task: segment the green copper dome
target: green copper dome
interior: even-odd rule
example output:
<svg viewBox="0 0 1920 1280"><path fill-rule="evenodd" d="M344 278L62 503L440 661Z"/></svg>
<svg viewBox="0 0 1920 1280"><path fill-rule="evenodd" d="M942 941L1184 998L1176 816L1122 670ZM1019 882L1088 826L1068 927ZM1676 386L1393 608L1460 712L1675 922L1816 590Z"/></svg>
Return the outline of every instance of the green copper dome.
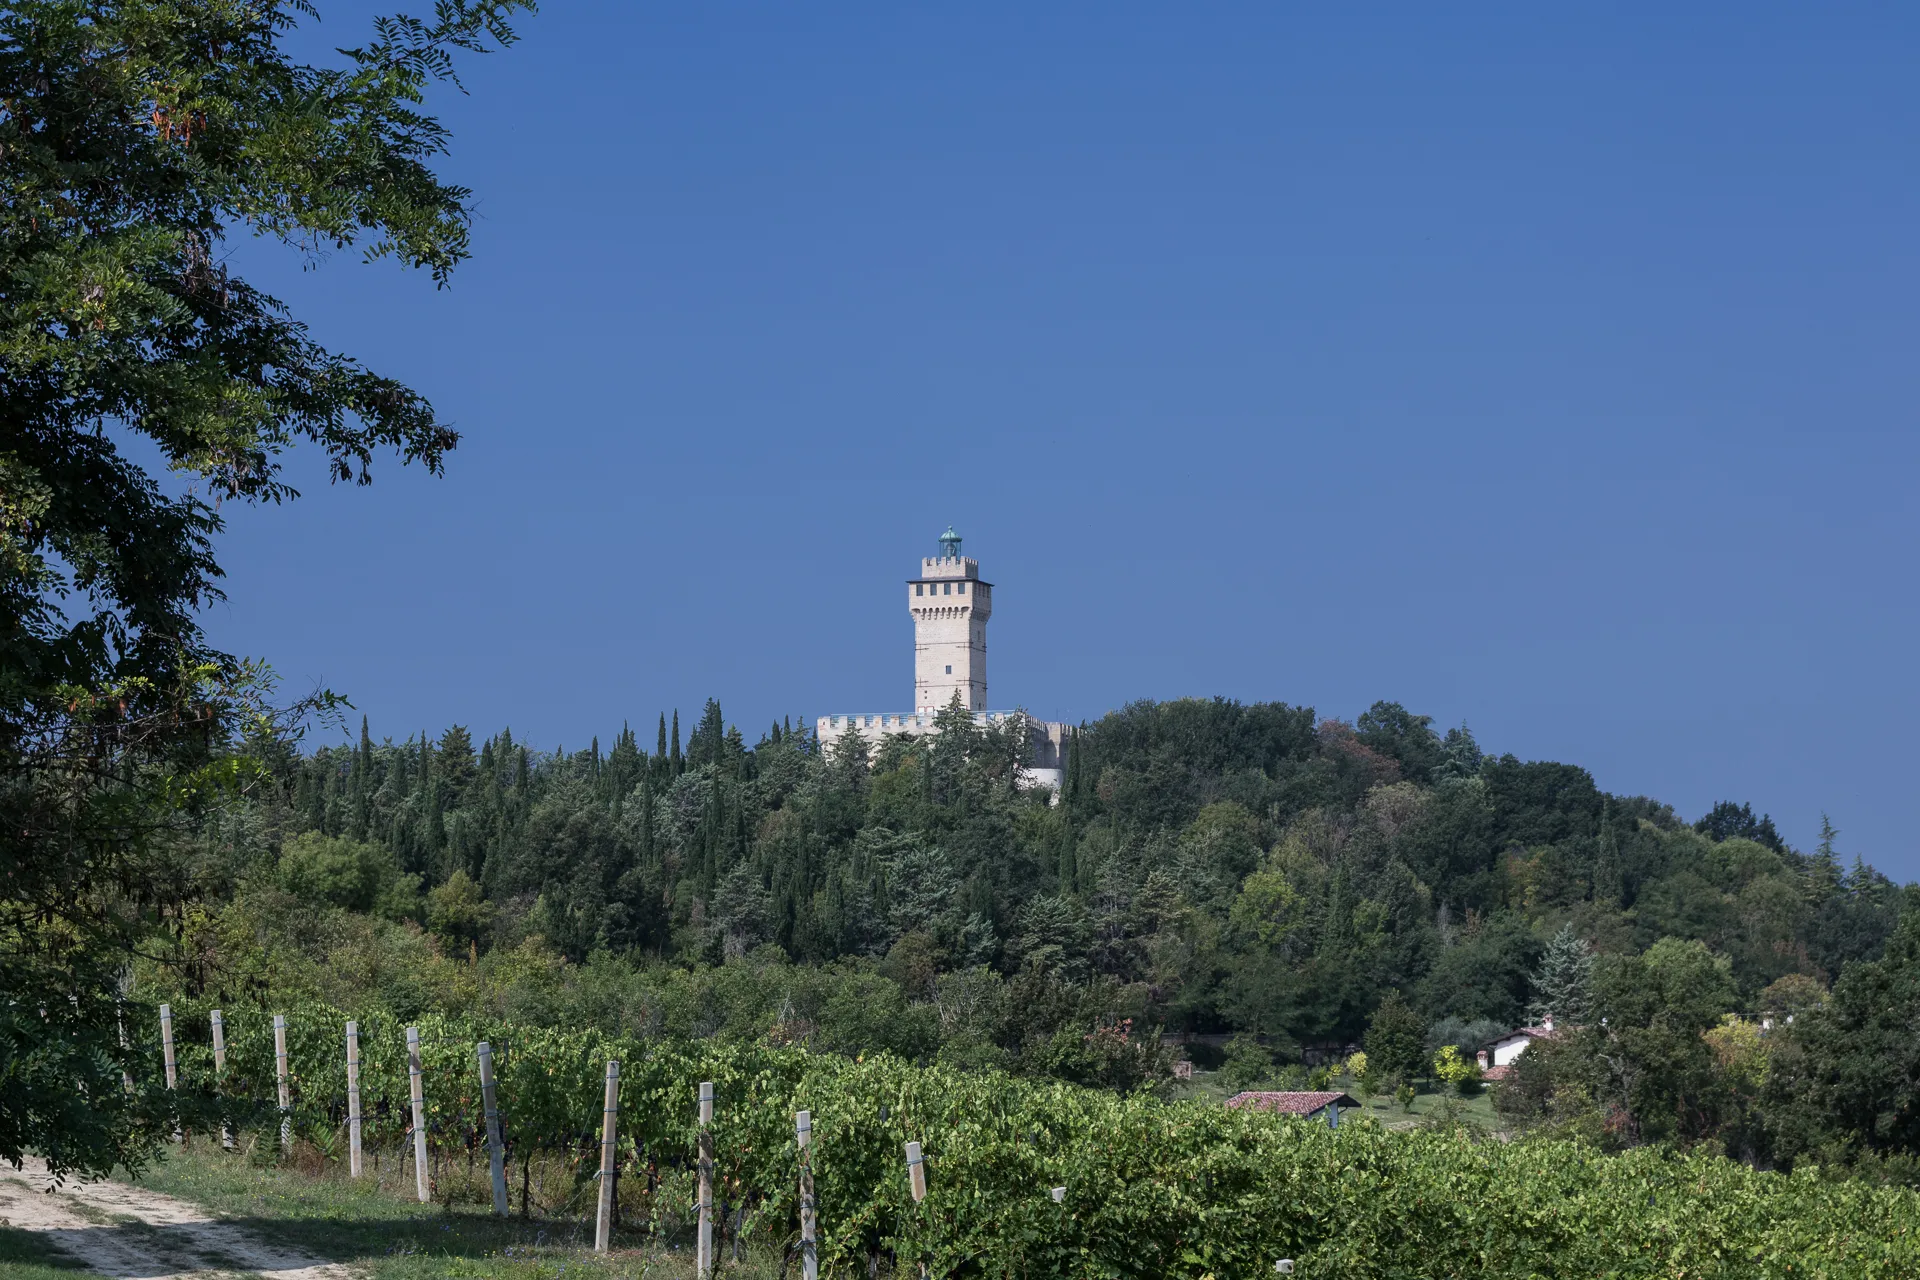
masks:
<svg viewBox="0 0 1920 1280"><path fill-rule="evenodd" d="M950 523L948 530L940 537L941 553L942 558L959 558L962 539Z"/></svg>

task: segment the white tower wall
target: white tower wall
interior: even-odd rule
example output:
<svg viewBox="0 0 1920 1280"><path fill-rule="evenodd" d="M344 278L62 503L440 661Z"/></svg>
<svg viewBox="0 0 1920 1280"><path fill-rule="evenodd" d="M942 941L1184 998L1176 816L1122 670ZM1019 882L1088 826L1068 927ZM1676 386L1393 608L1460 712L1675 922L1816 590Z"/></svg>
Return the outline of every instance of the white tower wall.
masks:
<svg viewBox="0 0 1920 1280"><path fill-rule="evenodd" d="M936 711L948 705L956 693L967 711L987 710L985 628L992 611L992 585L979 579L977 561L957 554L923 558L921 575L907 584L909 608L915 622L915 680L914 707L917 712ZM958 551L958 538L953 538L951 550Z"/></svg>

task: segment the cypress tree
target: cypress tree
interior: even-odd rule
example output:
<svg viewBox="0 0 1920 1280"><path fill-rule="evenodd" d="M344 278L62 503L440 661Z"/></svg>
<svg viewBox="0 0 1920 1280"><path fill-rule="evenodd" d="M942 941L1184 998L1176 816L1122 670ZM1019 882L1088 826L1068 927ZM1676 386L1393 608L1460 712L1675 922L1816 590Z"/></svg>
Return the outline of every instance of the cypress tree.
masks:
<svg viewBox="0 0 1920 1280"><path fill-rule="evenodd" d="M654 790L650 779L643 781L641 797L641 818L640 855L643 865L651 865L653 860Z"/></svg>
<svg viewBox="0 0 1920 1280"><path fill-rule="evenodd" d="M370 812L372 756L367 717L363 715L359 745L353 753L349 780L350 822L348 834L356 841L364 841L367 837Z"/></svg>
<svg viewBox="0 0 1920 1280"><path fill-rule="evenodd" d="M671 773L673 777L679 777L684 770L684 758L682 754L678 714L677 709L673 712L670 751Z"/></svg>

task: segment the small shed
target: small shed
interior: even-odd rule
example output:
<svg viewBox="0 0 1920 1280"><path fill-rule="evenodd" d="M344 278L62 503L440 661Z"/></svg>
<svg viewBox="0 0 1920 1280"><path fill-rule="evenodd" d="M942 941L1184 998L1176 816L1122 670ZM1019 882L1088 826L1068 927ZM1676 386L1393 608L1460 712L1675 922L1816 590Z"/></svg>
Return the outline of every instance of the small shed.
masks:
<svg viewBox="0 0 1920 1280"><path fill-rule="evenodd" d="M1358 1101L1343 1092L1333 1091L1245 1091L1228 1099L1226 1105L1233 1110L1247 1107L1309 1118L1324 1115L1329 1128L1337 1128L1340 1107L1359 1107Z"/></svg>

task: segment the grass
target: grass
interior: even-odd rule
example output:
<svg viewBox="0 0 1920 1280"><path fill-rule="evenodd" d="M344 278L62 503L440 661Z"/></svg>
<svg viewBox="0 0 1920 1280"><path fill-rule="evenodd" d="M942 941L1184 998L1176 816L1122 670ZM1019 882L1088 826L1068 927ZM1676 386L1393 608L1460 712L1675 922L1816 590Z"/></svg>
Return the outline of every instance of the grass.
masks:
<svg viewBox="0 0 1920 1280"><path fill-rule="evenodd" d="M331 1163L316 1172L256 1165L243 1156L201 1142L185 1150L175 1149L137 1179L137 1184L196 1203L267 1240L297 1247L323 1260L346 1263L373 1280L426 1280L438 1277L497 1277L501 1280L593 1280L600 1276L676 1278L693 1274L692 1250L664 1245L638 1232L616 1233L613 1252L600 1256L591 1252L591 1221L565 1218L499 1219L482 1206L421 1204L412 1197L410 1176L404 1189L367 1178L352 1181ZM752 1249L738 1264L720 1247L721 1271L745 1280L777 1274L779 1259ZM56 1280L53 1276L22 1275L21 1280ZM74 1280L75 1272L65 1271L57 1280Z"/></svg>
<svg viewBox="0 0 1920 1280"><path fill-rule="evenodd" d="M0 1226L0 1278L12 1280L97 1280L97 1273L86 1270L59 1252L48 1247L41 1233Z"/></svg>
<svg viewBox="0 0 1920 1280"><path fill-rule="evenodd" d="M1450 1089L1425 1091L1416 1095L1411 1110L1403 1109L1391 1095L1380 1095L1366 1099L1360 1113L1391 1129L1408 1128L1451 1114L1466 1126L1485 1134L1499 1133L1505 1127L1493 1107L1490 1092L1484 1089L1472 1097L1462 1097Z"/></svg>
<svg viewBox="0 0 1920 1280"><path fill-rule="evenodd" d="M1500 1134L1505 1128L1493 1106L1489 1089L1483 1088L1473 1097L1461 1097L1451 1089L1438 1088L1429 1081L1415 1097L1411 1110L1402 1108L1390 1093L1364 1098L1351 1080L1339 1076L1326 1087L1346 1092L1364 1103L1360 1109L1343 1111L1343 1124L1364 1116L1390 1129L1405 1129L1451 1116L1483 1136ZM1177 1083L1171 1096L1181 1100L1221 1102L1241 1090L1226 1083L1220 1072L1196 1071L1191 1081ZM1275 1089L1281 1087L1271 1081L1251 1087L1262 1089Z"/></svg>

